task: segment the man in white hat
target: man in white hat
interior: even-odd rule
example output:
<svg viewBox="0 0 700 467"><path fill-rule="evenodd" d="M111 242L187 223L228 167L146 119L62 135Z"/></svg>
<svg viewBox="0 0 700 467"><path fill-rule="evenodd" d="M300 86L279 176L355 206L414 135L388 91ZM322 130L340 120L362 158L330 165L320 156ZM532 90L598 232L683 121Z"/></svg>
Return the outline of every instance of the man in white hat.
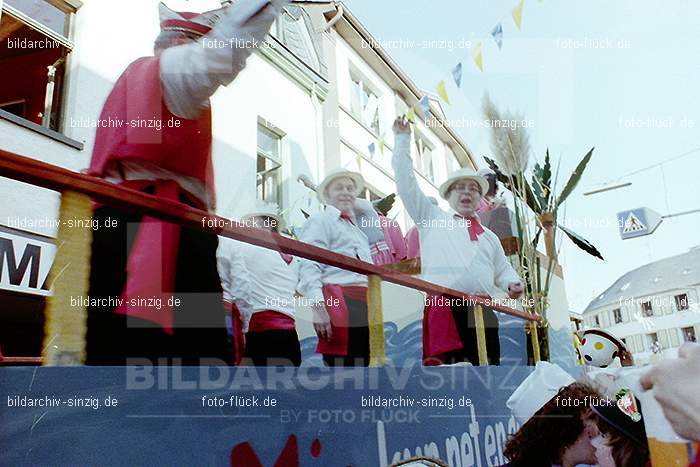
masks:
<svg viewBox="0 0 700 467"><path fill-rule="evenodd" d="M160 3L161 31L154 45L154 55L137 59L126 68L105 101L99 121L127 122L119 126L100 126L97 130L89 173L129 188L203 209L214 210L214 192L211 154L212 143L210 98L220 86L230 84L244 67L247 59L266 36L283 5L282 0L241 0L234 5L204 14L174 12ZM97 230L93 236L89 296L104 301L119 297L118 306L88 308L86 346L87 364L124 365L131 356L153 360L176 358L183 364L200 364L205 357L220 362L226 355L226 335L220 285L216 268L216 237L172 223L102 205L93 212L96 220L109 220L113 228ZM180 305L173 310L174 295Z"/></svg>
<svg viewBox="0 0 700 467"><path fill-rule="evenodd" d="M493 297L504 291L513 299L520 297L524 290L524 284L507 259L498 237L492 232L481 225L475 213L483 195L488 189L487 181L470 169L463 168L452 173L439 189L440 194L451 206L447 212L432 203L419 187L413 169L410 152L411 132L408 121L400 117L394 123L395 143L392 160L399 197L419 230L422 274L425 280L469 294ZM428 302L423 321L424 343L424 359L428 364L470 362L478 365L476 336L472 305L447 297L431 297ZM484 307L487 348L489 363L497 365L500 361L500 348L498 332L498 319L493 310Z"/></svg>
<svg viewBox="0 0 700 467"><path fill-rule="evenodd" d="M229 305L232 315L234 343L239 357L243 357L243 363L251 363L256 366L278 365L299 366L301 362L300 344L295 325L295 295L298 278L299 259L288 254L222 237L217 252L218 266L224 292L224 299ZM262 229L261 236L270 231L277 233L284 228L284 222L275 205L261 204L252 212L242 218L241 222L247 226ZM239 331L245 334L245 347L242 353Z"/></svg>
<svg viewBox="0 0 700 467"><path fill-rule="evenodd" d="M330 366L367 366L369 362L369 337L367 301L367 276L306 260L301 262L299 289L306 301L312 306L314 327L319 338L316 351L323 354L324 362ZM322 203L326 204L325 210L309 217L303 227L300 237L301 241L372 264L368 237L358 225L358 219L355 213L358 195L364 186L362 174L341 169L332 172L318 185L317 194Z"/></svg>
<svg viewBox="0 0 700 467"><path fill-rule="evenodd" d="M551 466L573 467L580 464L596 464L595 448L590 442L599 434L590 409L591 405L600 401L601 394L590 385L576 382L571 376L558 366L545 361L537 362L535 369L518 387L507 401L507 405L516 421L521 425L518 431L508 439L503 454L511 461L506 465L514 467Z"/></svg>

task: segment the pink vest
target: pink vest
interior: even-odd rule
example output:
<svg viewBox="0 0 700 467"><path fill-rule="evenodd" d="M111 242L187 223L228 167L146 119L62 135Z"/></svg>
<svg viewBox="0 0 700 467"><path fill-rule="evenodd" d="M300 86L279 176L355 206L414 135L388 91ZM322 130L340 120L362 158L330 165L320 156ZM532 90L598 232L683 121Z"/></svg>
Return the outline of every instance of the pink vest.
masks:
<svg viewBox="0 0 700 467"><path fill-rule="evenodd" d="M380 214L379 216L384 234L385 240L389 247L392 256L393 262L397 262L406 258L406 245L400 226L396 221L388 219L388 218Z"/></svg>
<svg viewBox="0 0 700 467"><path fill-rule="evenodd" d="M412 259L420 257L420 240L419 233L417 227L413 226L407 233L405 239L407 250L407 258Z"/></svg>
<svg viewBox="0 0 700 467"><path fill-rule="evenodd" d="M131 160L148 162L168 171L198 179L204 184L212 200L214 191L211 157L212 138L211 131L211 111L207 107L196 120L190 120L177 117L169 111L163 100L160 78L159 56L141 58L131 63L118 80L104 105L100 118L101 125L113 124L98 127L89 173L102 178L114 163Z"/></svg>

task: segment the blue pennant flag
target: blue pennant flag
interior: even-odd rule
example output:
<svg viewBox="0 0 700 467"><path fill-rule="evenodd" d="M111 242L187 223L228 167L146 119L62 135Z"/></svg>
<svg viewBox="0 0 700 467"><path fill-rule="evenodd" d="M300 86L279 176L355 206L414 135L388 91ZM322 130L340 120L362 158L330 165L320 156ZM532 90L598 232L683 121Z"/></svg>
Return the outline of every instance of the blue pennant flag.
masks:
<svg viewBox="0 0 700 467"><path fill-rule="evenodd" d="M462 76L463 67L461 61L460 63L456 65L454 69L452 71L452 75L457 87L459 88L461 86Z"/></svg>
<svg viewBox="0 0 700 467"><path fill-rule="evenodd" d="M375 153L375 143L373 142L368 146L369 152L372 157L374 157Z"/></svg>
<svg viewBox="0 0 700 467"><path fill-rule="evenodd" d="M498 46L499 50L501 50L503 41L503 35L502 24L499 22L494 28L491 33L492 36L496 42Z"/></svg>
<svg viewBox="0 0 700 467"><path fill-rule="evenodd" d="M427 96L423 96L420 101L419 103L425 119L427 120L430 116L430 106L429 97Z"/></svg>

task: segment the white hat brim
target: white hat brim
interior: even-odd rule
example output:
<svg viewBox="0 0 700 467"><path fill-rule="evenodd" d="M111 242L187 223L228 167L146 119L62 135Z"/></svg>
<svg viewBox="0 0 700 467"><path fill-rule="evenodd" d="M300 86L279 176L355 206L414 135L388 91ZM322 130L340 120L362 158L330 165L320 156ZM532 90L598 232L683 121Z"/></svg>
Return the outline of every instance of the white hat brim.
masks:
<svg viewBox="0 0 700 467"><path fill-rule="evenodd" d="M463 174L458 173L454 173L444 182L443 182L439 188L440 195L443 199L447 200L447 194L451 186L456 182L462 180L472 180L478 183L481 188L481 196L485 195L488 191L489 187L488 181L483 177L479 175L475 174L471 175Z"/></svg>
<svg viewBox="0 0 700 467"><path fill-rule="evenodd" d="M346 177L352 179L356 187L358 195L364 188L365 184L363 176L357 172L346 170L342 170L338 171L335 171L326 176L322 182L317 186L317 196L322 203L327 204L328 202L325 194L326 190L332 181L339 178Z"/></svg>

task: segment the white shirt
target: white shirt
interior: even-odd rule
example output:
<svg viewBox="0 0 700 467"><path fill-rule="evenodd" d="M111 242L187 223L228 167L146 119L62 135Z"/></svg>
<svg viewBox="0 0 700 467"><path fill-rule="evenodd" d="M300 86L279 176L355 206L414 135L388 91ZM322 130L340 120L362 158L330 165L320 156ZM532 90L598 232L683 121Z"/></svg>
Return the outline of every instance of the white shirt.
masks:
<svg viewBox="0 0 700 467"><path fill-rule="evenodd" d="M445 211L431 203L429 199L420 189L416 180L410 156L410 134L401 134L396 136L392 163L395 173L398 194L407 211L414 221L419 232L422 270L421 276L424 280L469 294L484 294L492 297L503 295L498 289L506 290L511 282L521 282L520 278L507 259L499 239L493 232L486 228L476 241L471 240L467 229L468 225L466 220L454 217L457 213L453 210Z"/></svg>
<svg viewBox="0 0 700 467"><path fill-rule="evenodd" d="M238 241L225 237L220 237L217 253L217 264L222 283L224 299L235 303L241 314L243 325L243 331L247 332L251 316L257 312L269 310L276 311L295 319L295 295L299 271L299 259L294 257L290 265L286 263L278 251L268 249Z"/></svg>
<svg viewBox="0 0 700 467"><path fill-rule="evenodd" d="M372 264L369 243L366 235L355 225L340 217L341 211L330 205L323 211L308 218L303 226L300 237L300 241L337 253L361 260ZM298 289L308 301L319 303L324 300L322 290L323 284L352 285L367 285L367 279L364 275L319 263L302 259L300 267L300 280Z"/></svg>

